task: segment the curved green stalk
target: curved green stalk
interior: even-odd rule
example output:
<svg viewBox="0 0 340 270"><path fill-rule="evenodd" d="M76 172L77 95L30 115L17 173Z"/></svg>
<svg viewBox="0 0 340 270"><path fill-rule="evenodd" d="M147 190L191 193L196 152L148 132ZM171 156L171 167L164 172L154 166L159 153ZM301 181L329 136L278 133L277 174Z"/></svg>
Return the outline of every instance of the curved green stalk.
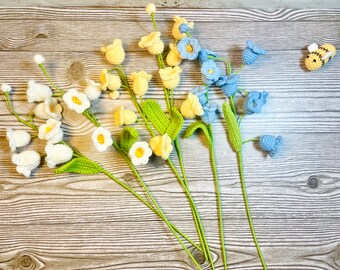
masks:
<svg viewBox="0 0 340 270"><path fill-rule="evenodd" d="M243 172L243 165L242 154L243 153L239 152L237 154L237 158L239 167L239 171L241 183L243 197L246 209L246 211L250 228L251 232L254 242L257 252L263 268L263 270L267 270L267 267L262 253L258 242L253 224L248 200L246 190Z"/></svg>
<svg viewBox="0 0 340 270"><path fill-rule="evenodd" d="M50 77L48 73L43 64L39 64L39 66L43 72L45 76L50 83L59 93L64 94L64 91L55 84Z"/></svg>

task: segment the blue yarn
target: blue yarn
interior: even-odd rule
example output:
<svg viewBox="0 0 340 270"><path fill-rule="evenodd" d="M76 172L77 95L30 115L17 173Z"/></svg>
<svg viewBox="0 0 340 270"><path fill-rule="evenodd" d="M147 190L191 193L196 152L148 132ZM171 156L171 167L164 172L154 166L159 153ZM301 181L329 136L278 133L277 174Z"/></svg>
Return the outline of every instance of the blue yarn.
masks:
<svg viewBox="0 0 340 270"><path fill-rule="evenodd" d="M239 75L235 74L231 74L233 75L227 76L225 75L220 77L218 81L215 84L220 87L223 93L228 97L229 97L235 94L238 88L238 83Z"/></svg>
<svg viewBox="0 0 340 270"><path fill-rule="evenodd" d="M200 52L200 47L198 41L195 39L187 37L185 37L178 43L177 48L178 50L182 59L195 60L198 56L199 50ZM191 46L192 50L193 51L189 52L187 50L187 46Z"/></svg>
<svg viewBox="0 0 340 270"><path fill-rule="evenodd" d="M203 107L204 113L201 117L202 121L207 124L211 124L215 122L217 118L218 107L216 103L214 102L210 102L212 103L208 103L207 105Z"/></svg>
<svg viewBox="0 0 340 270"><path fill-rule="evenodd" d="M216 61L210 60L204 61L201 67L201 72L203 75L203 80L209 85L213 84L214 83L218 80L221 73L221 71L220 69L215 62Z"/></svg>
<svg viewBox="0 0 340 270"><path fill-rule="evenodd" d="M206 49L202 49L199 51L198 58L199 62L202 63L208 60L209 58L209 56L218 57L218 55L214 52Z"/></svg>
<svg viewBox="0 0 340 270"><path fill-rule="evenodd" d="M255 91L251 91L253 92L249 92L249 93L244 104L243 109L245 114L250 115L256 113L260 113L262 109L262 108L266 102L266 99L268 95L268 92L265 91L261 92Z"/></svg>
<svg viewBox="0 0 340 270"><path fill-rule="evenodd" d="M242 56L243 63L247 65L253 64L255 62L259 55L262 55L267 53L265 50L255 46L252 41L248 40L246 43L246 47L243 51Z"/></svg>
<svg viewBox="0 0 340 270"><path fill-rule="evenodd" d="M200 104L203 106L207 103L207 99L206 94L208 90L207 90L206 86L200 86L193 88L191 91L192 94L196 95L199 99Z"/></svg>
<svg viewBox="0 0 340 270"><path fill-rule="evenodd" d="M188 25L189 24L182 23L181 25L180 23L179 30L181 34L182 34L186 32L190 29Z"/></svg>
<svg viewBox="0 0 340 270"><path fill-rule="evenodd" d="M283 144L283 140L282 136L275 137L271 135L264 135L259 137L259 145L261 149L269 153L270 156L273 157L277 156L279 146Z"/></svg>

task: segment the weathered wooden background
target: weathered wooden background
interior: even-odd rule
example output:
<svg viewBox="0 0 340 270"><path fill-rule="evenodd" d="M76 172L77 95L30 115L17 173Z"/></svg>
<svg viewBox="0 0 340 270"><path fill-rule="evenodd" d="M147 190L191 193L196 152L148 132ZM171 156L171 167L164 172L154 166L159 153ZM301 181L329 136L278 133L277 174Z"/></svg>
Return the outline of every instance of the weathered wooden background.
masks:
<svg viewBox="0 0 340 270"><path fill-rule="evenodd" d="M279 159L267 158L251 144L245 146L245 173L250 204L259 241L270 270L324 270L340 269L340 62L337 57L327 66L316 72L307 72L303 66L303 58L306 54L306 46L313 42L328 42L340 47L340 10L296 10L160 9L156 16L165 42L171 41L171 17L176 14L195 21L196 25L193 35L199 39L202 45L230 58L236 66L240 65L241 51L247 38L269 50L269 55L260 59L257 63L244 69L241 74L240 85L250 90L266 90L271 94L262 114L244 118L242 126L244 138L251 138L263 134L283 135L286 143ZM85 269L194 269L186 255L164 224L152 213L133 197L104 176L55 175L44 163L29 180L19 176L10 160L10 151L5 138L4 127L25 129L9 114L2 95L0 101L0 269L7 270L18 269L25 270L48 269L52 270ZM98 80L99 69L109 66L100 53L100 47L109 43L115 38L121 38L128 55L124 64L128 73L142 69L155 74L147 97L157 98L164 104L154 58L137 47L138 38L152 30L152 24L142 8L0 8L0 82L10 83L14 89L14 105L21 114L32 112L33 106L27 104L25 94L27 81L31 79L48 83L32 60L36 53L44 54L47 67L58 84L65 89L77 86L83 75ZM227 142L222 120L213 125L217 135L218 167L221 182L226 240L230 269L261 270L249 230L242 198L235 157ZM189 178L189 184L199 208L218 267L222 270L221 263L216 211L216 201L207 151L200 136L182 142ZM192 237L197 240L187 201L173 175L163 163L155 162L139 169L150 188L171 220ZM88 155L102 164L143 194L130 171L118 154L111 150L102 155L94 151L89 137L95 128L86 120L67 110L64 114L64 128L70 142ZM114 126L112 113L122 102L132 109L127 93L123 91L119 101L110 100L107 93L93 106L101 122L117 137L121 129ZM179 105L189 89L201 81L196 64L184 62L181 84L175 95ZM43 151L43 143L35 141L28 148ZM222 100L223 96L216 91L215 100Z"/></svg>

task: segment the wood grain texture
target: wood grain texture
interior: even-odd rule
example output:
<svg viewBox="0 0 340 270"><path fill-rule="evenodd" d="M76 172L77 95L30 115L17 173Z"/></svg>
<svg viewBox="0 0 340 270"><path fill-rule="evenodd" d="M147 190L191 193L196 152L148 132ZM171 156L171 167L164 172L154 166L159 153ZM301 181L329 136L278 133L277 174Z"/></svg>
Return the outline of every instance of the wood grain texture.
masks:
<svg viewBox="0 0 340 270"><path fill-rule="evenodd" d="M340 47L340 10L286 10L172 9L164 8L159 11L160 25L165 42L170 41L171 19L174 14L179 14L196 22L194 34L203 45L229 58L238 67L245 40L252 39L269 50L269 55L242 71L240 85L250 90L268 90L271 96L262 114L245 118L242 125L243 137L247 139L263 134L280 134L286 139L280 159L266 158L252 143L245 146L245 175L249 198L258 238L270 270L329 270L340 269L340 178L339 162L340 142L340 61L336 58L319 72L305 72L302 62L308 44L314 41L319 43L328 42ZM18 176L11 161L4 128L26 129L9 114L1 94L0 106L0 269L8 270L65 269L69 270L84 269L143 269L188 270L194 268L181 248L164 224L150 211L129 194L104 176L54 175L44 162L29 180ZM6 82L12 84L14 105L21 114L26 115L35 107L24 102L27 80L34 79L43 83L48 83L32 60L35 53L43 53L47 61L47 68L60 86L67 90L80 84L70 66L84 68L86 77L97 80L100 68L109 67L100 53L100 47L117 38L123 38L127 55L124 65L128 74L141 68L155 75L146 98L156 98L165 107L155 60L135 45L140 37L153 29L143 8L28 8L0 8L0 83ZM261 270L248 226L236 166L236 159L227 142L223 122L219 120L214 126L221 187L227 249L231 270ZM181 141L191 189L202 218L218 269L222 269L220 256L215 195L207 149L202 135ZM196 241L197 237L187 201L174 176L164 162L154 158L153 162L139 170L168 217ZM63 128L70 143L101 164L143 195L145 195L121 157L113 149L98 156L89 140L94 128L85 118L65 110ZM133 109L127 93L123 91L119 101L110 100L106 93L93 105L100 121L118 138L121 129L114 126L112 114L121 103ZM200 83L201 78L196 64L185 62L183 79L175 94L179 107L187 90ZM28 148L43 151L44 145L35 140ZM213 101L221 102L223 97L216 88L212 96ZM138 125L142 138L148 139L147 133Z"/></svg>

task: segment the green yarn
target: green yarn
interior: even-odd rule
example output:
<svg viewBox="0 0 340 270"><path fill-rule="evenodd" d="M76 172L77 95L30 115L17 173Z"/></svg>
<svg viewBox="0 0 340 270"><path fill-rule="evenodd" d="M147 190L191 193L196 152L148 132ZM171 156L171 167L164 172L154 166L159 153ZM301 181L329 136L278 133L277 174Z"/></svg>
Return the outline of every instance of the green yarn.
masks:
<svg viewBox="0 0 340 270"><path fill-rule="evenodd" d="M122 132L120 138L120 142L119 144L121 149L126 153L128 153L132 145L136 142L137 142L139 135L138 131L135 128L131 127L125 127Z"/></svg>
<svg viewBox="0 0 340 270"><path fill-rule="evenodd" d="M242 148L242 140L240 131L239 126L237 122L236 117L227 101L225 102L222 107L224 115L227 125L227 131L230 143L232 147L235 152L241 152Z"/></svg>
<svg viewBox="0 0 340 270"><path fill-rule="evenodd" d="M83 174L97 174L102 172L103 171L102 167L95 162L90 160L86 158L75 158L70 161L64 165L58 168L53 171L57 174L66 173L66 172L70 173Z"/></svg>
<svg viewBox="0 0 340 270"><path fill-rule="evenodd" d="M168 127L167 128L166 132L172 140L175 140L179 133L184 123L184 119L181 113L174 107L172 109L172 116L171 121Z"/></svg>
<svg viewBox="0 0 340 270"><path fill-rule="evenodd" d="M211 149L212 149L213 145L213 142L211 136L207 127L204 123L200 121L196 121L196 122L191 123L187 128L183 136L185 137L183 138L188 138L192 136L194 132L200 129L202 130L204 134L207 139L208 143L208 148Z"/></svg>
<svg viewBox="0 0 340 270"><path fill-rule="evenodd" d="M157 101L151 99L143 102L143 109L144 113L148 119L159 133L162 135L166 133L173 140L175 140L182 127L184 123L184 119L180 112L174 107L171 109L172 114L171 121L163 111L161 107Z"/></svg>
<svg viewBox="0 0 340 270"><path fill-rule="evenodd" d="M170 124L170 120L169 119L163 111L157 101L151 99L149 100L144 101L142 105L144 113L149 120L153 125L158 132L162 135L166 133L167 129Z"/></svg>

